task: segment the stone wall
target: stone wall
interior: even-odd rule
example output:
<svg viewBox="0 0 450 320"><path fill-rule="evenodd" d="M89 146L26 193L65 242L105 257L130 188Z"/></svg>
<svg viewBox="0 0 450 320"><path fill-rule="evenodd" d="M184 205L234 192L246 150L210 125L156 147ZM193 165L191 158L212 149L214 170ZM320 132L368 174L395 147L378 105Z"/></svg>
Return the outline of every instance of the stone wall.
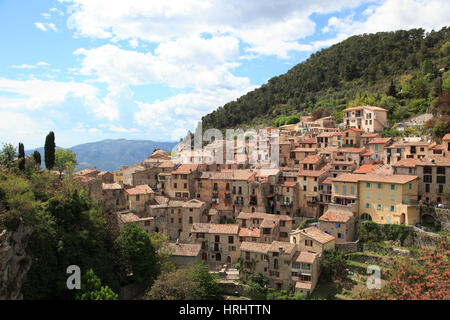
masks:
<svg viewBox="0 0 450 320"><path fill-rule="evenodd" d="M359 251L359 240L351 242L336 243L334 248L339 249L348 252L355 252Z"/></svg>

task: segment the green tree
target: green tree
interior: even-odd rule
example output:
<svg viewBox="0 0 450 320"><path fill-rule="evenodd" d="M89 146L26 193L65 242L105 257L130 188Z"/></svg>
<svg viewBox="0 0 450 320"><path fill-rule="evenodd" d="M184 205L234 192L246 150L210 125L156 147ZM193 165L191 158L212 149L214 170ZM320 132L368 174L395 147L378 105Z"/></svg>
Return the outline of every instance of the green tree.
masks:
<svg viewBox="0 0 450 320"><path fill-rule="evenodd" d="M150 236L150 240L153 247L156 250L159 269L162 272L169 272L175 270L175 265L171 259L171 255L173 254L173 248L170 244L169 239L165 234L155 232Z"/></svg>
<svg viewBox="0 0 450 320"><path fill-rule="evenodd" d="M60 179L61 177L63 172L65 171L70 174L72 174L76 165L78 164L76 159L76 155L70 150L66 149L66 150L62 149L58 149L56 150L55 151L55 156L54 167L59 173Z"/></svg>
<svg viewBox="0 0 450 320"><path fill-rule="evenodd" d="M23 171L25 170L25 152L23 143L19 143L18 150L18 165L20 170Z"/></svg>
<svg viewBox="0 0 450 320"><path fill-rule="evenodd" d="M55 136L53 131L51 131L46 137L44 149L45 153L44 154L44 160L46 169L50 170L54 168L55 162L55 146L56 148L55 141Z"/></svg>
<svg viewBox="0 0 450 320"><path fill-rule="evenodd" d="M394 84L393 80L391 80L391 82L386 92L387 95L389 96L396 97L397 95L397 89L395 85Z"/></svg>
<svg viewBox="0 0 450 320"><path fill-rule="evenodd" d="M347 267L346 261L345 252L341 250L328 250L323 252L323 257L321 262L322 272L324 277L328 279L335 279L342 278L346 276L346 265Z"/></svg>
<svg viewBox="0 0 450 320"><path fill-rule="evenodd" d="M135 223L127 223L121 231L117 240L127 264L129 271L133 274L133 278L139 283L150 284L154 281L159 273L157 255L151 243L149 235Z"/></svg>
<svg viewBox="0 0 450 320"><path fill-rule="evenodd" d="M118 296L112 289L107 286L102 286L100 278L96 275L92 269L90 269L82 276L81 287L81 291L75 295L75 300L118 300Z"/></svg>
<svg viewBox="0 0 450 320"><path fill-rule="evenodd" d="M217 276L209 272L209 269L203 261L202 263L195 265L192 269L193 274L192 276L194 281L199 283L199 287L196 293L196 299L201 299L201 300L217 298L219 291L219 284L217 280Z"/></svg>
<svg viewBox="0 0 450 320"><path fill-rule="evenodd" d="M36 149L33 154L33 157L36 164L40 167L41 166L42 158L41 160L41 155Z"/></svg>
<svg viewBox="0 0 450 320"><path fill-rule="evenodd" d="M4 143L3 144L2 149L0 152L0 164L5 166L8 168L12 167L15 159L17 155L16 149L12 144Z"/></svg>
<svg viewBox="0 0 450 320"><path fill-rule="evenodd" d="M185 268L181 268L170 272L163 272L157 279L151 287L146 293L144 298L147 300L192 300L196 298L195 293L199 290L200 284L197 282L193 281L192 274L192 270Z"/></svg>
<svg viewBox="0 0 450 320"><path fill-rule="evenodd" d="M246 284L247 284L248 288L248 294L251 299L256 300L261 300L266 299L266 297L269 291L268 284L268 280L263 276L259 274L251 274Z"/></svg>

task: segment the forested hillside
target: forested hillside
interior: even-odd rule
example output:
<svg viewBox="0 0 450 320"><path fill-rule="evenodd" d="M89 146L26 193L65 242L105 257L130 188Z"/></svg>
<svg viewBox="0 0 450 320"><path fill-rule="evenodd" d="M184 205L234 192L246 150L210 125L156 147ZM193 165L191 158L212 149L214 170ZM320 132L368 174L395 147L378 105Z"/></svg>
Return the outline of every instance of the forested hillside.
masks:
<svg viewBox="0 0 450 320"><path fill-rule="evenodd" d="M439 113L448 113L448 97L442 97L442 92L450 89L450 79L448 69L450 62L450 29L446 27L439 31L427 33L422 29L413 29L408 31L384 32L353 36L340 43L311 55L309 59L297 65L284 74L270 79L268 83L227 104L202 118L203 128L215 127L220 129L262 124L273 125L278 117L307 114L314 110L316 116L333 115L337 121L341 121L341 111L349 105L368 104L379 106L388 109L388 117L391 123L405 119L413 115L429 111ZM440 97L446 103L437 103Z"/></svg>

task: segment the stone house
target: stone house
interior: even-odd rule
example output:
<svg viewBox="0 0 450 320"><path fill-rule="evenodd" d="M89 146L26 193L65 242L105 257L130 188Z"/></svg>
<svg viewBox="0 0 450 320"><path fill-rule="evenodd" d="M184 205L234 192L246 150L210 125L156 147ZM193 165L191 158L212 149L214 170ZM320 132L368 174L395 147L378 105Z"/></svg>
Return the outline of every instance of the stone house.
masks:
<svg viewBox="0 0 450 320"><path fill-rule="evenodd" d="M318 228L324 232L331 235L335 238L335 243L341 243L350 242L355 240L355 215L350 211L336 210L333 208L329 208L319 219Z"/></svg>
<svg viewBox="0 0 450 320"><path fill-rule="evenodd" d="M315 253L321 256L323 251L335 249L335 238L316 227L308 227L310 228L296 230L290 233L290 242L297 245L300 251L305 252Z"/></svg>

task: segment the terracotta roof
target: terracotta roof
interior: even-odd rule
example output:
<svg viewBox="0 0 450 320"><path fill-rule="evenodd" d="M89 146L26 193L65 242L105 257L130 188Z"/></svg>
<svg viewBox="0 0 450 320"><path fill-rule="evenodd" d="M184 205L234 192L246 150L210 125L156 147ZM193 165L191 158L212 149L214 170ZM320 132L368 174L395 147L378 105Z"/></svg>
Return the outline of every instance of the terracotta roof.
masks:
<svg viewBox="0 0 450 320"><path fill-rule="evenodd" d="M300 161L301 164L314 164L320 161L321 159L320 155L310 155Z"/></svg>
<svg viewBox="0 0 450 320"><path fill-rule="evenodd" d="M153 193L153 190L147 185L140 185L124 190L130 195L134 195L149 194Z"/></svg>
<svg viewBox="0 0 450 320"><path fill-rule="evenodd" d="M99 176L103 176L107 174L113 174L107 171L100 171L102 172L98 173Z"/></svg>
<svg viewBox="0 0 450 320"><path fill-rule="evenodd" d="M352 214L350 213L336 211L332 211L328 210L319 218L319 221L327 222L331 222L346 223L351 218Z"/></svg>
<svg viewBox="0 0 450 320"><path fill-rule="evenodd" d="M332 179L334 178L330 177L327 177L326 179L321 182L321 183L326 184L331 184L332 183Z"/></svg>
<svg viewBox="0 0 450 320"><path fill-rule="evenodd" d="M117 183L102 183L102 189L105 190L119 190L124 188L119 184Z"/></svg>
<svg viewBox="0 0 450 320"><path fill-rule="evenodd" d="M355 174L365 174L373 171L380 167L379 166L378 164L365 164L361 166L356 170L352 172Z"/></svg>
<svg viewBox="0 0 450 320"><path fill-rule="evenodd" d="M241 228L239 232L239 237L247 237L260 238L260 229L258 228L252 228L254 229L246 228Z"/></svg>
<svg viewBox="0 0 450 320"><path fill-rule="evenodd" d="M391 165L394 167L415 167L420 161L419 159L415 159L403 158L402 159Z"/></svg>
<svg viewBox="0 0 450 320"><path fill-rule="evenodd" d="M362 138L375 138L379 137L379 134L373 133L364 133L366 134L362 134L361 137Z"/></svg>
<svg viewBox="0 0 450 320"><path fill-rule="evenodd" d="M196 171L198 168L198 164L181 164L178 168L173 171L172 170L172 174L189 174L193 171Z"/></svg>
<svg viewBox="0 0 450 320"><path fill-rule="evenodd" d="M366 105L367 106L361 106L349 108L343 110L343 112L345 112L357 110L361 110L365 108L369 109L369 110L386 111L387 113L387 110L379 107L374 106L370 106Z"/></svg>
<svg viewBox="0 0 450 320"><path fill-rule="evenodd" d="M89 174L94 173L98 173L100 172L96 169L85 169L81 170L77 172L76 171L76 175L80 175L80 176Z"/></svg>
<svg viewBox="0 0 450 320"><path fill-rule="evenodd" d="M327 243L335 239L334 238L334 237L324 232L316 227L308 227L310 228L303 229L293 233L300 233L306 235L315 240L323 244Z"/></svg>
<svg viewBox="0 0 450 320"><path fill-rule="evenodd" d="M270 228L270 229L275 227L275 226L279 224L279 220L277 219L268 218L264 218L260 225L260 228Z"/></svg>
<svg viewBox="0 0 450 320"><path fill-rule="evenodd" d="M312 144L316 143L316 138L311 138L301 141L299 141L299 144Z"/></svg>
<svg viewBox="0 0 450 320"><path fill-rule="evenodd" d="M337 132L333 133L333 136L340 136L344 133L340 132Z"/></svg>
<svg viewBox="0 0 450 320"><path fill-rule="evenodd" d="M199 200L195 199L191 199L191 200L184 202L183 202L182 206L186 208L201 208L205 203Z"/></svg>
<svg viewBox="0 0 450 320"><path fill-rule="evenodd" d="M361 156L370 156L370 151L369 150L367 151L366 152L361 154Z"/></svg>
<svg viewBox="0 0 450 320"><path fill-rule="evenodd" d="M245 251L259 253L267 254L268 251L270 247L270 244L254 242L243 241L240 246L240 251Z"/></svg>
<svg viewBox="0 0 450 320"><path fill-rule="evenodd" d="M181 243L177 244L170 244L170 245L174 250L172 253L173 256L178 256L195 257L199 255L201 248L201 244L184 244Z"/></svg>
<svg viewBox="0 0 450 320"><path fill-rule="evenodd" d="M293 261L297 262L301 262L306 263L313 264L314 262L318 257L319 256L315 253L312 253L304 251L302 251L300 252L294 256Z"/></svg>
<svg viewBox="0 0 450 320"><path fill-rule="evenodd" d="M339 152L350 153L361 153L365 152L365 148L354 148L350 147L348 148L342 148L338 150Z"/></svg>
<svg viewBox="0 0 450 320"><path fill-rule="evenodd" d="M443 138L443 141L450 141L450 133L446 134Z"/></svg>
<svg viewBox="0 0 450 320"><path fill-rule="evenodd" d="M296 247L297 246L293 243L282 241L273 241L270 245L269 250L267 251L274 252L279 252L283 251L287 253L292 253L293 249L294 251ZM281 251L280 249L281 247Z"/></svg>
<svg viewBox="0 0 450 320"><path fill-rule="evenodd" d="M391 138L376 138L372 139L369 143L370 144L383 144L387 143L393 139Z"/></svg>
<svg viewBox="0 0 450 320"><path fill-rule="evenodd" d="M236 236L239 232L239 225L237 224L224 224L202 223L194 223L192 227L191 232L201 233L220 234L236 234Z"/></svg>
<svg viewBox="0 0 450 320"><path fill-rule="evenodd" d="M387 183L395 183L404 184L412 181L417 179L418 177L417 176L409 175L385 175L370 173L363 175L359 175L360 177L360 181L374 182Z"/></svg>
<svg viewBox="0 0 450 320"><path fill-rule="evenodd" d="M237 215L237 219L267 219L265 218L271 219L275 219L283 221L292 221L292 219L290 216L286 215L271 214L256 212L251 213L249 212L240 212L238 216Z"/></svg>

